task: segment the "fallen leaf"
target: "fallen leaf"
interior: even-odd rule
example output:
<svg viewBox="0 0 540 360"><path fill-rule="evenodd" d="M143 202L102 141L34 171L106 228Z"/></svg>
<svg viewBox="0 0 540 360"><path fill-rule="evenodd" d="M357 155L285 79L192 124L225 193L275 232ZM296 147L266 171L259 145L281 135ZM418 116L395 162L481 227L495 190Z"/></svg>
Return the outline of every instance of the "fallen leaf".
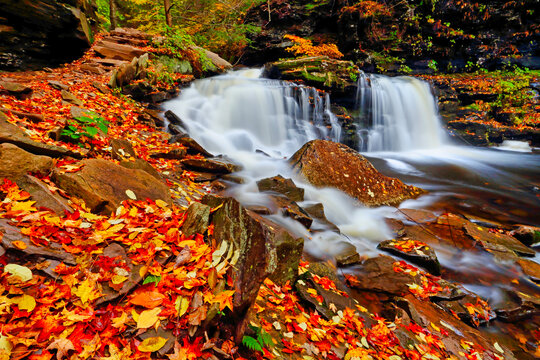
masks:
<svg viewBox="0 0 540 360"><path fill-rule="evenodd" d="M59 360L63 359L67 354L70 350L75 350L74 347L73 343L68 339L64 338L60 338L55 340L45 349L50 350L56 349L57 350L56 359Z"/></svg>
<svg viewBox="0 0 540 360"><path fill-rule="evenodd" d="M160 337L153 337L145 339L138 347L138 350L142 352L153 352L157 351L163 347L167 341L167 339Z"/></svg>
<svg viewBox="0 0 540 360"><path fill-rule="evenodd" d="M12 244L15 247L20 250L23 250L27 248L27 244L22 241L13 241Z"/></svg>
<svg viewBox="0 0 540 360"><path fill-rule="evenodd" d="M131 190L129 190L129 189L125 191L126 195L131 199L133 200L137 200L136 194Z"/></svg>
<svg viewBox="0 0 540 360"><path fill-rule="evenodd" d="M32 279L33 277L31 270L27 267L16 264L9 264L4 267L4 272L6 272L12 275L20 278L22 282L26 282Z"/></svg>
<svg viewBox="0 0 540 360"><path fill-rule="evenodd" d="M36 306L36 302L34 298L32 296L24 294L24 295L10 299L10 302L17 305L20 310L29 312L33 311Z"/></svg>
<svg viewBox="0 0 540 360"><path fill-rule="evenodd" d="M162 304L165 298L164 294L154 291L148 291L144 292L140 292L130 299L131 304L142 306L147 308L152 309Z"/></svg>
<svg viewBox="0 0 540 360"><path fill-rule="evenodd" d="M158 315L161 312L162 308L158 307L150 310L146 310L140 313L138 318L137 321L137 328L142 329L150 328L151 327L159 320Z"/></svg>

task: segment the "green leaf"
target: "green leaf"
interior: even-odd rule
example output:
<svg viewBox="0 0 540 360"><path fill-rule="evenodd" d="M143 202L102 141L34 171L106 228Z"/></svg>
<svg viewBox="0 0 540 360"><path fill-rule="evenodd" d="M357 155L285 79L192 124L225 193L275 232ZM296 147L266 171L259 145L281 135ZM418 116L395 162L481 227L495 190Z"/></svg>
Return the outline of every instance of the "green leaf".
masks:
<svg viewBox="0 0 540 360"><path fill-rule="evenodd" d="M108 132L108 128L106 124L102 123L97 123L96 125L103 133L107 134Z"/></svg>
<svg viewBox="0 0 540 360"><path fill-rule="evenodd" d="M87 123L95 121L91 118L86 116L78 116L80 117L75 117L76 120L80 122Z"/></svg>
<svg viewBox="0 0 540 360"><path fill-rule="evenodd" d="M74 131L74 132L78 130L75 126L71 125L69 125L68 128L69 129L72 131Z"/></svg>
<svg viewBox="0 0 540 360"><path fill-rule="evenodd" d="M250 336L243 336L242 343L245 346L249 349L251 350L258 351L262 352L263 348L259 342L254 338Z"/></svg>
<svg viewBox="0 0 540 360"><path fill-rule="evenodd" d="M155 283L156 285L160 282L161 278L161 276L159 275L150 275L146 277L143 282L143 285L150 283Z"/></svg>
<svg viewBox="0 0 540 360"><path fill-rule="evenodd" d="M258 342L268 347L272 345L273 345L272 338L270 334L263 330L261 330L261 332L258 336L257 338Z"/></svg>
<svg viewBox="0 0 540 360"><path fill-rule="evenodd" d="M87 136L91 138L96 137L94 136L98 133L98 129L96 127L86 126L85 129L86 133L87 131Z"/></svg>

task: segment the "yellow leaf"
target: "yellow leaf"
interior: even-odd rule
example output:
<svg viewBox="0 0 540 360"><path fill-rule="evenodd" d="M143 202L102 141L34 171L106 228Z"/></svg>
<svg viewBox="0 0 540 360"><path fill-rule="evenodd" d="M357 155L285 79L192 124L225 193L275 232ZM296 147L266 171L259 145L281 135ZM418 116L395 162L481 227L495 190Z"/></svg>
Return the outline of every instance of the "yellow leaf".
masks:
<svg viewBox="0 0 540 360"><path fill-rule="evenodd" d="M126 312L122 312L120 316L112 319L112 326L116 328L120 328L127 322L128 318L127 314Z"/></svg>
<svg viewBox="0 0 540 360"><path fill-rule="evenodd" d="M178 317L179 317L183 316L187 311L190 303L189 299L185 298L186 297L179 296L176 300L175 305L176 311L177 309Z"/></svg>
<svg viewBox="0 0 540 360"><path fill-rule="evenodd" d="M114 275L111 280L114 285L116 285L120 284L128 279L128 277L119 275Z"/></svg>
<svg viewBox="0 0 540 360"><path fill-rule="evenodd" d="M155 323L159 320L158 315L161 311L161 307L158 307L150 310L146 310L140 313L137 322L137 328L144 329L152 327Z"/></svg>
<svg viewBox="0 0 540 360"><path fill-rule="evenodd" d="M4 267L4 272L6 272L12 275L20 278L22 282L26 282L32 279L33 277L32 273L30 269L24 266L21 266L17 264L9 264Z"/></svg>
<svg viewBox="0 0 540 360"><path fill-rule="evenodd" d="M169 205L166 202L160 199L157 199L155 202L157 206L162 207L160 208L165 208Z"/></svg>
<svg viewBox="0 0 540 360"><path fill-rule="evenodd" d="M85 304L89 301L95 300L96 299L100 297L101 295L97 290L95 287L95 283L90 280L91 279L86 279L79 285L77 289L73 291L74 294L78 296L81 300L83 304Z"/></svg>
<svg viewBox="0 0 540 360"><path fill-rule="evenodd" d="M27 212L36 211L37 209L32 206L35 202L36 201L26 201L24 202L14 202L11 207L11 211L16 212L16 211L20 211Z"/></svg>
<svg viewBox="0 0 540 360"><path fill-rule="evenodd" d="M142 352L153 352L157 351L163 347L167 341L167 338L157 337L146 338L138 347L138 350Z"/></svg>
<svg viewBox="0 0 540 360"><path fill-rule="evenodd" d="M27 248L26 242L25 244L23 241L14 241L12 242L13 246L14 246L18 249L23 250Z"/></svg>
<svg viewBox="0 0 540 360"><path fill-rule="evenodd" d="M11 354L12 346L11 342L9 341L7 337L2 334L0 334L0 353L3 351L7 353L9 355Z"/></svg>
<svg viewBox="0 0 540 360"><path fill-rule="evenodd" d="M30 312L33 311L36 306L36 302L34 298L32 296L24 294L22 296L11 299L10 302L14 304L17 304L19 309L21 310Z"/></svg>

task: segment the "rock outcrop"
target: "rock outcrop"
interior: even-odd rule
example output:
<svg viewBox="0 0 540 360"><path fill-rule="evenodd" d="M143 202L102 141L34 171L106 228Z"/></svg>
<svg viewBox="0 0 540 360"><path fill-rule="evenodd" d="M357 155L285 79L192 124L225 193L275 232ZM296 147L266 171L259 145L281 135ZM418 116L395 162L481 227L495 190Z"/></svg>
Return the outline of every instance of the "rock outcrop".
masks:
<svg viewBox="0 0 540 360"><path fill-rule="evenodd" d="M418 187L405 184L398 179L388 177L378 172L369 161L357 152L345 145L324 140L314 140L307 143L299 150L289 160L295 170L302 175L313 185L322 187L327 186L336 188L359 200L363 204L367 206L396 205L407 199L415 198L426 192Z"/></svg>
<svg viewBox="0 0 540 360"><path fill-rule="evenodd" d="M0 181L5 178L16 180L30 172L48 174L53 165L53 159L49 157L35 155L24 150L10 143L4 143L0 145Z"/></svg>
<svg viewBox="0 0 540 360"><path fill-rule="evenodd" d="M88 49L92 41L92 32L85 15L81 10L73 6L74 1L38 0L29 1L7 0L0 0L1 13L0 20L0 70L21 70L31 68L39 68L47 66L55 66L78 58Z"/></svg>

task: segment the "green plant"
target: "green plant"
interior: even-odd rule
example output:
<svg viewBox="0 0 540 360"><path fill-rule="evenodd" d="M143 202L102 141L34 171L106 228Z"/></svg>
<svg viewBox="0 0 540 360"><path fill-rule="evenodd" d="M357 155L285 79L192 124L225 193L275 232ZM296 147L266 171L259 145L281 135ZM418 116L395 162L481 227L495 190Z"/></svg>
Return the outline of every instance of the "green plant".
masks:
<svg viewBox="0 0 540 360"><path fill-rule="evenodd" d="M242 344L251 350L256 351L262 352L264 347L269 347L273 345L271 336L265 331L262 328L250 325L249 324L250 329L255 333L256 337L244 335L242 340Z"/></svg>
<svg viewBox="0 0 540 360"><path fill-rule="evenodd" d="M88 112L84 115L72 118L74 120L69 120L64 128L61 133L61 135L66 137L75 142L81 140L81 138L85 137L89 139L93 139L97 134L100 129L105 135L108 131L108 125L111 123L107 121L102 117L97 114Z"/></svg>
<svg viewBox="0 0 540 360"><path fill-rule="evenodd" d="M439 71L438 70L438 65L437 61L433 60L429 60L428 64L428 68L429 68L435 72Z"/></svg>

